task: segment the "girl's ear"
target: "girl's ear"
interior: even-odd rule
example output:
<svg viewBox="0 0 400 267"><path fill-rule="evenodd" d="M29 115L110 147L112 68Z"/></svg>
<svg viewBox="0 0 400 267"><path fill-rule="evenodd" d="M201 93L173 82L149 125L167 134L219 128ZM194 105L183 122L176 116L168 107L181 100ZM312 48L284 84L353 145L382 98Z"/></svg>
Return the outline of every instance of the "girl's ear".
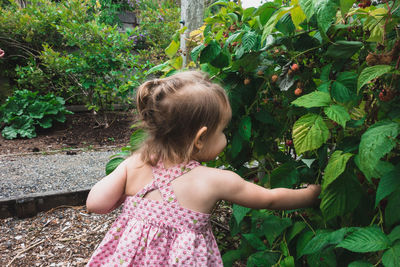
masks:
<svg viewBox="0 0 400 267"><path fill-rule="evenodd" d="M194 141L194 147L198 150L200 151L204 146L205 142L205 136L207 131L207 127L205 126L204 126L200 128L196 134Z"/></svg>

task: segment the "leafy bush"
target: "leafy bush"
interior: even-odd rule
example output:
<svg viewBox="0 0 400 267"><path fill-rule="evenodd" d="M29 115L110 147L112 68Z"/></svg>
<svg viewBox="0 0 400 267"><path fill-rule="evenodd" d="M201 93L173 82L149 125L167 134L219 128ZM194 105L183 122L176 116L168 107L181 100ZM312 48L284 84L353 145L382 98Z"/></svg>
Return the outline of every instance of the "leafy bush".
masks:
<svg viewBox="0 0 400 267"><path fill-rule="evenodd" d="M0 123L4 123L6 125L2 131L2 136L7 139L13 139L18 137L18 134L21 137L31 138L36 137L36 127L47 128L52 127L54 121L61 122L65 122L66 119L65 114L73 114L64 107L65 102L61 97L57 97L53 94L49 94L42 96L38 95L38 92L33 92L26 90L19 90L14 92L13 96L7 98L6 103L0 106Z"/></svg>
<svg viewBox="0 0 400 267"><path fill-rule="evenodd" d="M232 235L240 239L241 245L236 249L223 252L224 265L230 266L236 261L247 261L247 266L303 266L397 266L400 258L400 217L398 211L400 200L400 85L399 72L400 40L397 30L400 20L400 3L396 1L369 2L341 1L295 0L269 2L257 8L243 9L233 2L219 1L214 5L216 12L205 19L205 25L191 34L191 42L196 44L191 53L192 63L208 73L227 90L232 104L233 116L227 132L229 144L222 156L210 165L229 168L246 178L268 188L282 187L295 188L305 183L318 183L322 185L321 202L318 209L273 212L264 210L254 210L234 205L231 226ZM180 55L177 49L170 49L170 59L152 70L162 70L166 76L178 72Z"/></svg>

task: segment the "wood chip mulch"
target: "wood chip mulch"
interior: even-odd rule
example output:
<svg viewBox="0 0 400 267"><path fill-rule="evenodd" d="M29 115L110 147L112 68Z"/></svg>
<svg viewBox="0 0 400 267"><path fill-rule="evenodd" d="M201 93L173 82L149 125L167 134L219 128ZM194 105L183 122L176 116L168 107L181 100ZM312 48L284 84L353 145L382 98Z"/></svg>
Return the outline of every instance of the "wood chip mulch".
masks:
<svg viewBox="0 0 400 267"><path fill-rule="evenodd" d="M102 215L88 213L85 206L72 207L68 206L62 206L46 212L41 212L34 217L25 219L9 218L0 220L0 266L69 266L85 266L97 246L101 241L107 231L120 212L120 208L108 214ZM219 245L223 244L223 247L235 245L231 243L228 225L229 219L231 215L231 208L227 205L219 205L212 217L212 223L213 229L218 241Z"/></svg>

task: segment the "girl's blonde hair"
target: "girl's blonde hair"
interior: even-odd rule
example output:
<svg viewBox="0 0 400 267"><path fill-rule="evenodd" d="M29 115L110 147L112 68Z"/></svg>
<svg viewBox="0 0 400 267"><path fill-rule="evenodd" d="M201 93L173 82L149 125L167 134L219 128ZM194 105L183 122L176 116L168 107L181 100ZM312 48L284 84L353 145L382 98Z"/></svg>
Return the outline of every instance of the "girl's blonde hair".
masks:
<svg viewBox="0 0 400 267"><path fill-rule="evenodd" d="M215 132L218 126L229 121L231 116L231 109L227 95L223 88L217 84L213 83L204 73L197 71L185 71L166 78L147 81L138 88L137 95L137 100L138 110L142 124L148 135L141 149L142 160L154 166L159 160L163 161L167 160L172 163L179 163L189 161L194 153L194 139L199 129L204 126L207 126L206 138Z"/></svg>

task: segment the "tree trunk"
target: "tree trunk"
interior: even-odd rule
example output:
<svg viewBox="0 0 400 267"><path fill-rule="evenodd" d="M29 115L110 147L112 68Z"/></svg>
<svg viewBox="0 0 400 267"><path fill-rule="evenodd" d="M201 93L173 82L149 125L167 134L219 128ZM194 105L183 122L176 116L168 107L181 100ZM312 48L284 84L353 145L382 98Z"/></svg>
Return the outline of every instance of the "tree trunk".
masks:
<svg viewBox="0 0 400 267"><path fill-rule="evenodd" d="M203 24L204 8L205 7L204 0L181 0L181 21L182 25L187 27L187 29L181 36L180 43L180 47L182 51L183 62L183 66L186 66L189 61L187 57L190 57L188 49L186 43L186 39L188 39L190 32L198 28Z"/></svg>

